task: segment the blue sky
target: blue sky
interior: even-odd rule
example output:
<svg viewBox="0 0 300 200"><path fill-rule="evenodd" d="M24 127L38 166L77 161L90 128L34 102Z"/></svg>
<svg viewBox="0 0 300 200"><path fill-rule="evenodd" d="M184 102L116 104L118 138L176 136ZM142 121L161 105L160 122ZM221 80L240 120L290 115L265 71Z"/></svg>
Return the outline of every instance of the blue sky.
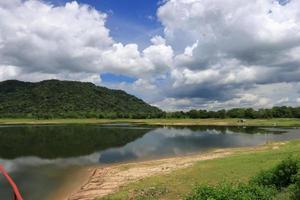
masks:
<svg viewBox="0 0 300 200"><path fill-rule="evenodd" d="M132 77L119 74L109 73L104 73L102 74L101 75L101 80L106 83L112 84L122 82L128 83L132 83L137 80L136 78Z"/></svg>
<svg viewBox="0 0 300 200"><path fill-rule="evenodd" d="M163 28L157 18L156 15L157 8L161 5L160 0L80 0L76 2L89 5L104 13L108 14L106 26L110 29L110 34L116 42L120 42L126 44L130 43L134 43L138 44L140 49L143 49L150 45L150 40L153 36L157 35L161 35L163 32ZM102 84L107 85L124 82L127 83L132 83L138 79L128 76L119 74L109 73L102 73L101 76ZM63 5L67 2L71 2L73 0L51 0L50 2L56 5Z"/></svg>
<svg viewBox="0 0 300 200"><path fill-rule="evenodd" d="M76 2L89 5L100 11L104 12L108 14L107 22L107 26L110 30L111 35L117 42L128 43L135 43L139 44L140 48L145 48L150 44L150 40L153 36L157 35L162 34L163 30L161 23L157 20L156 15L157 8L159 7L161 0L80 0ZM66 3L72 1L62 0L53 0L49 1L57 5L62 5Z"/></svg>

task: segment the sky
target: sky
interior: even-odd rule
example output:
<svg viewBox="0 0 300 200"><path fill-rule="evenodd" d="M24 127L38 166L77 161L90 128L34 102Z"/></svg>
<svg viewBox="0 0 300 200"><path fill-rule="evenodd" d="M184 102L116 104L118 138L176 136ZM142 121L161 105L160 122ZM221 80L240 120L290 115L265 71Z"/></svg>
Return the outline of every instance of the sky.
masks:
<svg viewBox="0 0 300 200"><path fill-rule="evenodd" d="M86 4L108 15L106 25L110 30L110 34L116 41L124 43L137 43L142 48L144 48L151 44L150 39L155 35L163 33L163 28L159 22L156 17L156 11L161 1L153 0L89 0L81 0L77 3ZM71 2L73 1L59 0L55 0L53 1L49 1L56 5L63 5L67 2Z"/></svg>
<svg viewBox="0 0 300 200"><path fill-rule="evenodd" d="M0 81L11 79L36 82L47 79L53 79L87 81L114 89L121 89L139 97L151 104L168 111L179 110L202 109L214 110L241 107L268 108L274 106L300 106L300 0L254 0L250 1L230 0L81 0L74 1L60 0L0 0Z"/></svg>

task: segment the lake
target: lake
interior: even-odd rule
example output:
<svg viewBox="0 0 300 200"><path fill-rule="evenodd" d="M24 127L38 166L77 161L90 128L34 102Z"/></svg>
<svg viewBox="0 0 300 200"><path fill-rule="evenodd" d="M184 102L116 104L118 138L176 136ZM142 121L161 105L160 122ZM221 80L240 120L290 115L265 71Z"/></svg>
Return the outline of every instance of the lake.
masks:
<svg viewBox="0 0 300 200"><path fill-rule="evenodd" d="M170 156L183 155L199 152L205 152L212 149L219 148L241 147L261 145L270 142L296 139L300 139L299 128L280 128L242 127L216 127L212 126L170 127L137 126L125 124L112 124L110 125L55 125L47 126L0 126L0 162L15 180L18 185L25 200L42 200L60 185L66 174L70 173L79 167L98 164L107 164L139 160L143 160L159 158ZM10 199L11 194L2 176L0 176L0 199Z"/></svg>

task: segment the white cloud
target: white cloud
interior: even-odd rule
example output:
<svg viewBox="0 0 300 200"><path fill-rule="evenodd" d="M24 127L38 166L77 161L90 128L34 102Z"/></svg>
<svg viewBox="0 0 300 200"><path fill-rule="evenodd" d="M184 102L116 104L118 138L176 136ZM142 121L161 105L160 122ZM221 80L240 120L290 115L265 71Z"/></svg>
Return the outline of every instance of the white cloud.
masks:
<svg viewBox="0 0 300 200"><path fill-rule="evenodd" d="M271 99L265 97L261 97L254 94L248 93L242 93L244 94L239 94L237 95L238 97L232 99L224 102L215 102L211 104L210 103L210 107L214 109L227 108L245 107L262 108L269 108L273 106Z"/></svg>
<svg viewBox="0 0 300 200"><path fill-rule="evenodd" d="M161 37L157 37L157 36L151 39L151 41L154 44L143 50L144 57L151 62L153 68L156 68L160 70L159 72L162 72L166 67L170 67L172 66L173 58L173 50L171 46L166 45L165 40Z"/></svg>
<svg viewBox="0 0 300 200"><path fill-rule="evenodd" d="M159 36L154 36L151 40L151 42L155 45L165 45L166 43L166 41L163 37Z"/></svg>
<svg viewBox="0 0 300 200"><path fill-rule="evenodd" d="M213 69L208 69L200 71L194 71L187 69L185 69L181 71L175 69L175 70L172 71L172 77L174 77L176 81L175 81L174 85L175 87L183 84L187 85L196 84L205 84L205 82L210 82L213 80L217 80L217 76L218 78L220 75L218 71Z"/></svg>
<svg viewBox="0 0 300 200"><path fill-rule="evenodd" d="M9 79L16 77L20 72L20 69L14 66L4 65L0 65L0 80Z"/></svg>
<svg viewBox="0 0 300 200"><path fill-rule="evenodd" d="M157 89L156 85L152 84L150 81L141 79L139 79L133 83L133 88L137 90L153 90Z"/></svg>
<svg viewBox="0 0 300 200"><path fill-rule="evenodd" d="M284 6L280 5L277 1L265 0L244 1L232 0L228 1L216 0L171 0L159 8L158 13L159 18L165 27L165 36L168 42L176 47L178 42L185 49L183 53L176 56L176 64L180 67L185 67L194 70L209 68L217 64L221 64L228 59L237 59L236 68L258 66L271 67L278 64L282 65L287 63L284 56L288 54L289 58L289 62L294 61L300 64L299 60L300 56L296 53L288 52L299 46L300 42L300 19L299 10L295 8L300 6L299 1L292 1Z"/></svg>
<svg viewBox="0 0 300 200"><path fill-rule="evenodd" d="M300 18L300 1L291 1L284 4L271 0L261 0L247 1L231 0L227 1L217 0L168 0L157 10L158 17L164 26L164 36L167 43L172 46L175 53L174 66L171 70L171 77L174 83L173 90L169 95L175 98L185 98L207 99L201 102L202 106L207 102L219 102L226 107L230 104L242 105L243 98L239 94L249 94L255 95L253 88L266 85L292 83L300 81ZM246 104L256 106L270 104L270 101L275 104L280 99L276 98L277 100L263 100L259 103L251 102ZM285 91L276 91L276 95L286 95ZM290 98L287 103L295 102L294 98ZM297 95L300 91L294 91Z"/></svg>
<svg viewBox="0 0 300 200"><path fill-rule="evenodd" d="M289 102L289 98L287 97L285 97L280 99L276 102L279 104L285 103Z"/></svg>
<svg viewBox="0 0 300 200"><path fill-rule="evenodd" d="M100 83L100 73L107 72L132 76L138 80L133 83L122 83L113 87L126 90L168 109L205 108L212 108L250 106L259 107L284 104L291 105L297 105L300 89L300 1L293 0L283 4L273 0L255 0L251 1L229 0L165 0L160 2L157 17L164 27L164 35L156 36L151 39L152 44L141 50L137 43L124 44L116 41L110 36L110 31L106 26L107 15L91 7L73 2L67 3L63 6L55 6L43 1L29 0L1 0L0 5L0 80L8 79L37 80L53 78L89 81Z"/></svg>
<svg viewBox="0 0 300 200"><path fill-rule="evenodd" d="M1 42L0 56L2 64L10 64L21 68L25 72L35 71L50 72L58 72L62 70L77 71L83 70L91 72L95 72L98 64L96 60L100 53L111 45L113 41L109 36L109 31L105 26L106 15L99 12L84 5L79 5L75 2L68 3L63 7L56 7L37 1L26 1L22 2L18 2L13 6L0 8L0 24L1 30L0 34Z"/></svg>
<svg viewBox="0 0 300 200"><path fill-rule="evenodd" d="M163 39L158 37L154 40L154 44L140 52L137 44L130 44L124 45L120 43L116 43L109 34L109 29L105 26L107 15L96 10L86 5L82 5L75 2L66 3L65 6L54 6L41 1L30 0L26 1L17 0L11 1L6 0L0 2L0 65L13 67L17 73L13 77L18 78L20 74L26 79L30 79L33 73L45 74L44 77L55 76L67 79L69 78L60 75L65 74L69 76L74 75L73 79L87 75L84 79L90 80L91 76L95 77L101 72L115 72L140 77L153 75L158 72L161 72L167 69L172 61L173 52L171 47L163 43L159 43L158 40L162 41ZM2 67L1 74L8 73L6 69L5 72ZM2 80L7 78L1 77Z"/></svg>
<svg viewBox="0 0 300 200"><path fill-rule="evenodd" d="M169 109L171 104L172 110L176 110L201 109L216 110L225 108L227 109L241 107L248 108L246 107L261 108L269 108L273 106L284 106L282 105L291 106L299 106L300 99L299 96L300 87L300 83L274 83L276 84L271 84L255 85L254 87L243 90L237 90L235 95L228 99L219 100L211 99L213 100L208 99L195 97L189 98L184 98L180 97L176 98L172 98L172 103L162 103L167 102L168 98L156 104ZM183 99L188 99L189 101L184 105L178 102Z"/></svg>
<svg viewBox="0 0 300 200"><path fill-rule="evenodd" d="M182 110L188 110L193 108L193 104L191 100L192 99L185 98L181 99L173 98L166 98L162 100L153 104L156 106L161 107L168 111L174 111L179 109Z"/></svg>
<svg viewBox="0 0 300 200"><path fill-rule="evenodd" d="M114 44L112 48L108 50L103 52L101 59L102 61L101 63L105 70L120 73L134 75L140 77L154 75L154 73L162 72L170 67L172 63L173 51L171 47L167 46L163 43L158 42L154 38L154 44L148 47L141 52L138 49L138 44L130 44L124 45L120 43Z"/></svg>
<svg viewBox="0 0 300 200"><path fill-rule="evenodd" d="M217 110L218 110L226 108L227 109L241 107L248 108L246 107L261 108L266 108L271 107L273 106L272 101L271 99L265 97L261 97L254 94L246 93L242 93L244 94L237 94L237 97L231 99L226 101L220 101L214 100L208 101L204 99L200 98L166 98L163 100L155 103L156 106L162 107L169 111L183 110L186 111L193 109Z"/></svg>

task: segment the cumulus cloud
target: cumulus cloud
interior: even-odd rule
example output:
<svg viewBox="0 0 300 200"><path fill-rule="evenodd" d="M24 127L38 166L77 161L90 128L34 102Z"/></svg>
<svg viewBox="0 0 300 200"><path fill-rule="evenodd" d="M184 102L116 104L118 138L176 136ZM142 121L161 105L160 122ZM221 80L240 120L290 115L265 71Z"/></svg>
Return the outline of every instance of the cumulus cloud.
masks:
<svg viewBox="0 0 300 200"><path fill-rule="evenodd" d="M255 88L259 85L264 85L300 82L300 56L299 52L300 40L300 22L299 1L286 1L262 0L246 1L231 0L227 1L217 0L168 0L157 10L158 17L164 26L164 37L177 53L174 59L174 66L171 70L171 77L173 81L173 86L169 96L173 98L193 98L204 99L208 102L214 101L223 102L225 107L230 105L243 106L241 101L246 94L254 96ZM265 98L260 104L246 103L250 106L265 106L266 102ZM272 91L278 94L282 91Z"/></svg>
<svg viewBox="0 0 300 200"><path fill-rule="evenodd" d="M36 73L42 74L41 79L52 77L69 78L63 74L70 76L74 75L73 79L82 79L93 80L97 74L99 82L99 73L104 72L114 72L133 75L137 76L150 75L163 71L168 68L171 63L173 55L172 48L164 43L155 42L150 46L140 52L137 44L123 44L115 42L109 34L110 30L105 26L107 15L87 5L82 5L75 2L66 3L64 6L54 6L48 3L42 1L30 0L26 1L16 0L5 0L0 2L0 53L1 79L17 77L22 74L24 78L30 80L33 74Z"/></svg>
<svg viewBox="0 0 300 200"><path fill-rule="evenodd" d="M163 107L165 110L170 111L175 111L180 109L181 110L188 110L193 109L195 104L193 104L192 100L188 98L166 98L162 100L155 103L155 105L159 107ZM194 98L193 100L195 100ZM197 108L199 108L198 106Z"/></svg>
<svg viewBox="0 0 300 200"><path fill-rule="evenodd" d="M105 70L112 71L117 73L130 74L137 76L148 76L163 72L171 66L172 62L173 55L173 51L171 47L166 45L163 41L158 41L160 37L154 37L152 40L153 44L146 48L141 52L138 49L138 44L130 44L124 45L120 43L114 44L111 49L103 52L102 57L102 61L101 63Z"/></svg>
<svg viewBox="0 0 300 200"><path fill-rule="evenodd" d="M299 104L300 80L300 9L300 2L295 0L287 1L277 0L256 0L250 1L230 0L226 1L220 0L165 0L158 3L157 17L164 29L164 34L153 37L150 45L143 49L136 43L125 44L115 41L106 25L108 15L87 5L80 4L75 1L61 6L56 6L41 0L5 0L0 2L0 80L15 78L34 81L52 78L90 81L100 84L101 80L100 74L106 72L126 75L136 78L135 83L121 83L113 86L127 91L144 98L149 102L153 102L163 108L172 109L208 108L210 109L253 106L258 107L266 107L274 105L295 105Z"/></svg>
<svg viewBox="0 0 300 200"><path fill-rule="evenodd" d="M79 72L83 69L88 72L95 72L97 67L97 58L101 52L110 46L113 41L109 36L109 30L104 27L106 16L85 5L80 6L77 2L68 3L63 7L54 7L39 1L15 1L15 3L5 4L1 3L0 18L0 24L1 30L0 35L1 47L0 52L1 64L7 64L22 68L23 73L35 71L39 71L47 73L54 73L64 71L68 71Z"/></svg>

